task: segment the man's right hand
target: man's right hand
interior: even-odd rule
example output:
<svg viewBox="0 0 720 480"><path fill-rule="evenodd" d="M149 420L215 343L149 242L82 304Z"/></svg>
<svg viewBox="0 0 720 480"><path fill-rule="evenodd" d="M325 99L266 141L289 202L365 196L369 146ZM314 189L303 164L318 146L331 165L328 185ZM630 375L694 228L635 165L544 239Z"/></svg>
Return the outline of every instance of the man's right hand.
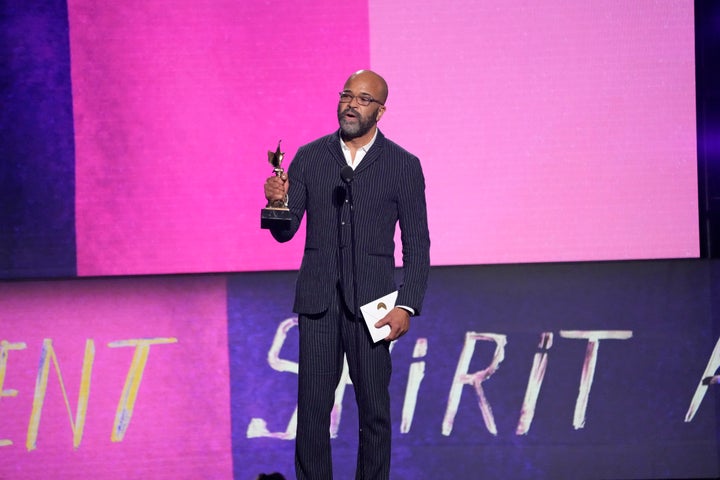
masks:
<svg viewBox="0 0 720 480"><path fill-rule="evenodd" d="M269 203L269 204L275 201L284 201L285 198L289 189L289 183L287 173L283 172L280 176L272 176L267 179L264 188L265 196Z"/></svg>

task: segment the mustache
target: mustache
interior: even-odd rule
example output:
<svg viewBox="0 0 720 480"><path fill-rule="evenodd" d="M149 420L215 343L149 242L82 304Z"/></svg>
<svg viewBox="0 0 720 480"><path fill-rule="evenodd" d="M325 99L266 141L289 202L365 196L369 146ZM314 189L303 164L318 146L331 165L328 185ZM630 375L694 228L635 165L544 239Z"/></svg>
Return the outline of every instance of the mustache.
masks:
<svg viewBox="0 0 720 480"><path fill-rule="evenodd" d="M352 113L357 116L360 116L358 110L352 107L349 106L345 108L345 109L338 113L338 116L341 117L347 114L348 113Z"/></svg>

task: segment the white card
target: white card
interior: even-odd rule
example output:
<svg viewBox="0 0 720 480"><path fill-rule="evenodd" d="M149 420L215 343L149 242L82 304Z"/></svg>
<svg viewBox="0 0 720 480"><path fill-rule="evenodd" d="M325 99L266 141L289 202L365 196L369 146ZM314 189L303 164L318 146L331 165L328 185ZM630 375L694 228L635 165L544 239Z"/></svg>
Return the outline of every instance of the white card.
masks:
<svg viewBox="0 0 720 480"><path fill-rule="evenodd" d="M385 325L381 328L377 328L373 325L385 316L394 307L398 294L397 290L368 303L360 307L368 329L374 342L377 342L386 338L390 333L391 329L389 325Z"/></svg>

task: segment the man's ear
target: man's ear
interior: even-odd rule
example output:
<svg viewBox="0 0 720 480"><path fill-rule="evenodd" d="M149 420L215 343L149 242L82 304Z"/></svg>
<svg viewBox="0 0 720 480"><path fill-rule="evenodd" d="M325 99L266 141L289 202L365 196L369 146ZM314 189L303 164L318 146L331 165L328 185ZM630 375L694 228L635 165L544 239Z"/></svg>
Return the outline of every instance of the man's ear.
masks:
<svg viewBox="0 0 720 480"><path fill-rule="evenodd" d="M386 109L386 107L385 106L381 106L376 113L376 122L378 122L383 115Z"/></svg>

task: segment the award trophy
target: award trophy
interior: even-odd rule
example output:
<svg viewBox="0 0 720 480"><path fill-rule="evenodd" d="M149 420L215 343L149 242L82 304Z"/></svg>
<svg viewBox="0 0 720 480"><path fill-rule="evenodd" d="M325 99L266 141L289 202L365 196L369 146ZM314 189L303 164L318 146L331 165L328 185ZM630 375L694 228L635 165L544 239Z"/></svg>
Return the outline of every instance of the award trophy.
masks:
<svg viewBox="0 0 720 480"><path fill-rule="evenodd" d="M283 200L276 200L268 202L267 206L261 210L261 228L266 229L279 229L284 230L290 228L291 220L291 215L288 206L288 199L286 195ZM284 155L280 149L280 142L279 140L276 152L268 151L268 161L273 167L273 171L276 176L282 175L284 171L281 165Z"/></svg>

